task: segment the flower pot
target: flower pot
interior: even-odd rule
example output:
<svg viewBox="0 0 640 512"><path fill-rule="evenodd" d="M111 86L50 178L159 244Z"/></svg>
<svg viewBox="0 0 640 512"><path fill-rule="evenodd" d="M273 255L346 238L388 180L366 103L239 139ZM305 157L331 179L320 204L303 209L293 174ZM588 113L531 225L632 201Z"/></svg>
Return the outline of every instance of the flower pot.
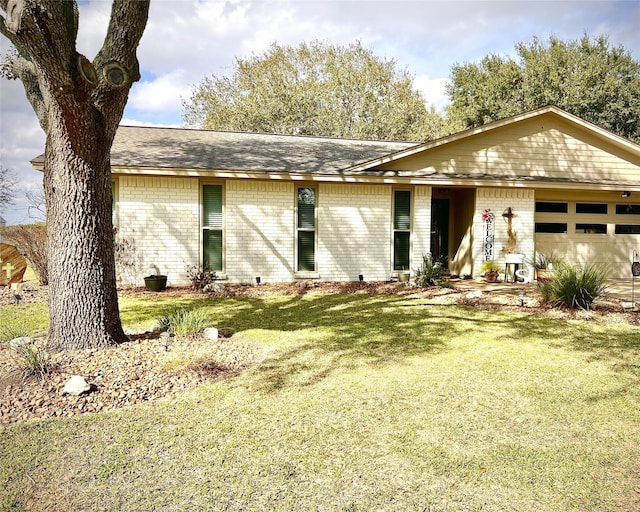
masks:
<svg viewBox="0 0 640 512"><path fill-rule="evenodd" d="M499 271L492 271L488 272L485 272L484 277L485 281L492 283L498 282L499 275Z"/></svg>
<svg viewBox="0 0 640 512"><path fill-rule="evenodd" d="M408 272L398 272L397 277L398 275L398 281L401 282L408 282L410 277L410 273Z"/></svg>
<svg viewBox="0 0 640 512"><path fill-rule="evenodd" d="M146 288L151 291L162 291L166 288L167 280L167 275L152 275L144 278Z"/></svg>
<svg viewBox="0 0 640 512"><path fill-rule="evenodd" d="M536 269L536 277L538 282L541 283L545 283L550 281L553 277L553 270L547 269Z"/></svg>

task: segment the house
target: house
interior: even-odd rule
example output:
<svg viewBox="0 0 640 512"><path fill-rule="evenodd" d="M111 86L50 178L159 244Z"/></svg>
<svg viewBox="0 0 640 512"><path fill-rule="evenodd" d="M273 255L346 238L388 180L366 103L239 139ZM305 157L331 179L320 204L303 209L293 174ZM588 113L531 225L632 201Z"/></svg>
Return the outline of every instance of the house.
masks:
<svg viewBox="0 0 640 512"><path fill-rule="evenodd" d="M425 253L445 261L453 274L479 276L481 263L488 258L504 265L510 232L515 236L515 251L531 259L536 252L560 254L575 263L600 262L610 265L613 277L630 277L634 251L640 252L640 146L551 105L426 143L384 142L162 128L120 126L111 152L115 207L114 218L120 236L129 241L134 253L135 270L129 280L139 285L148 268L155 266L174 284L187 284L186 266L202 264L216 270L220 278L233 282L287 282L303 279L330 281L358 280L389 280L404 270L417 269Z"/></svg>

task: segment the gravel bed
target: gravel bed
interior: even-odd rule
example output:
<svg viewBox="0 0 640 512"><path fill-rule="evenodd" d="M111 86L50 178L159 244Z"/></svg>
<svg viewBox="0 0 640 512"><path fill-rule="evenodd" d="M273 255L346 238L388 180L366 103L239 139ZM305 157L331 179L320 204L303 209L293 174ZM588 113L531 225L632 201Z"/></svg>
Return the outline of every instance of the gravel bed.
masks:
<svg viewBox="0 0 640 512"><path fill-rule="evenodd" d="M7 424L38 418L62 417L123 407L128 405L174 395L202 384L233 375L258 362L263 356L256 347L236 336L210 341L200 338L178 340L161 338L156 334L137 335L128 343L105 349L91 349L52 354L49 358L53 369L43 377L32 376L25 380L17 368L15 351L5 347L0 349L0 423ZM65 383L72 375L81 375L91 386L91 392L77 396L62 394Z"/></svg>

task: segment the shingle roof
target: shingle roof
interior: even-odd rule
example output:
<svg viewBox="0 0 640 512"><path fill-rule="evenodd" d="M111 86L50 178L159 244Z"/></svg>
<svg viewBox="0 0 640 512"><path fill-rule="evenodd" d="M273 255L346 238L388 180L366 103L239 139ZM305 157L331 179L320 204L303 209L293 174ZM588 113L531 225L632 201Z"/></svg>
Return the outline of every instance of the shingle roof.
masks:
<svg viewBox="0 0 640 512"><path fill-rule="evenodd" d="M126 167L254 171L334 174L342 169L416 145L414 142L369 141L315 137L212 131L206 130L119 126L111 154L112 167Z"/></svg>

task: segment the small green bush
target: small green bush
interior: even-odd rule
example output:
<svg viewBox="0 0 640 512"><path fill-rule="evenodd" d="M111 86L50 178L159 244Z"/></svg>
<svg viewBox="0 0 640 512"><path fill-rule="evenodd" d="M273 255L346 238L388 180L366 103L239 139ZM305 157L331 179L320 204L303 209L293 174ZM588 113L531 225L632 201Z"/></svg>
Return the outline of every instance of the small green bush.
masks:
<svg viewBox="0 0 640 512"><path fill-rule="evenodd" d="M608 276L608 270L600 265L591 264L583 266L563 264L556 268L552 279L541 285L541 292L543 300L550 303L563 304L570 308L577 308L589 310L595 300L606 292L605 282Z"/></svg>
<svg viewBox="0 0 640 512"><path fill-rule="evenodd" d="M441 262L434 260L431 254L425 254L421 265L418 269L414 271L415 278L414 279L417 286L426 287L439 285L444 274L445 270Z"/></svg>
<svg viewBox="0 0 640 512"><path fill-rule="evenodd" d="M7 343L12 340L20 337L31 336L32 330L30 326L26 322L22 321L17 321L13 322L8 322L0 325L0 341Z"/></svg>
<svg viewBox="0 0 640 512"><path fill-rule="evenodd" d="M162 330L168 331L177 336L185 336L198 334L210 325L208 319L202 310L193 310L177 309L166 316L159 318L158 322Z"/></svg>
<svg viewBox="0 0 640 512"><path fill-rule="evenodd" d="M17 355L17 364L23 379L27 379L33 376L37 376L42 379L51 370L51 365L48 353L42 348L31 344L17 347L15 351Z"/></svg>

